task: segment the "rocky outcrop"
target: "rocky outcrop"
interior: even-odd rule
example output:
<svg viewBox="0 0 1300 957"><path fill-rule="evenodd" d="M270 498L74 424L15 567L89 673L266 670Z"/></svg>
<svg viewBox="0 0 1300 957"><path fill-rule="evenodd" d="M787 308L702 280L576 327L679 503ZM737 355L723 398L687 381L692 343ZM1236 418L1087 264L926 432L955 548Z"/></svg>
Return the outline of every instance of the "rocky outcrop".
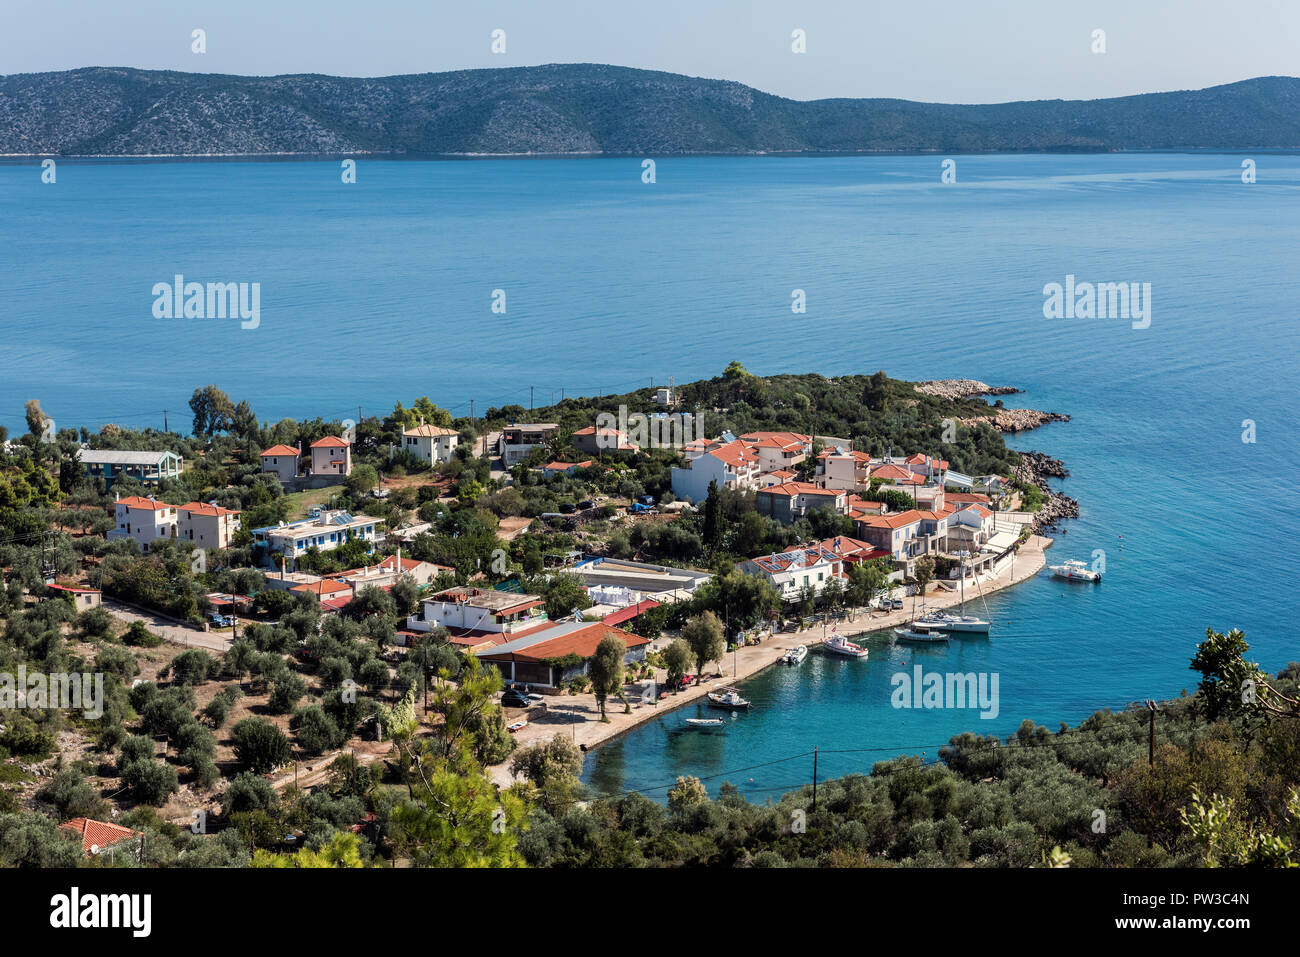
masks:
<svg viewBox="0 0 1300 957"><path fill-rule="evenodd" d="M1079 518L1079 505L1077 501L1049 487L1047 479L1067 477L1069 473L1062 462L1038 452L1027 451L1021 453L1021 461L1012 472L1012 478L1017 481L1036 486L1047 495L1047 500L1035 515L1031 529L1036 535L1045 531L1055 532L1057 524L1064 519Z"/></svg>
<svg viewBox="0 0 1300 957"><path fill-rule="evenodd" d="M951 379L947 380L933 380L917 383L915 387L916 391L952 400L981 396L1014 394L1020 392L1018 388L1006 386L990 386L982 381L969 379Z"/></svg>
<svg viewBox="0 0 1300 957"><path fill-rule="evenodd" d="M986 422L1002 433L1014 433L1035 428L1049 422L1068 422L1071 417L1067 414L1026 409L997 409L992 415L959 419L960 424L972 427L982 422Z"/></svg>

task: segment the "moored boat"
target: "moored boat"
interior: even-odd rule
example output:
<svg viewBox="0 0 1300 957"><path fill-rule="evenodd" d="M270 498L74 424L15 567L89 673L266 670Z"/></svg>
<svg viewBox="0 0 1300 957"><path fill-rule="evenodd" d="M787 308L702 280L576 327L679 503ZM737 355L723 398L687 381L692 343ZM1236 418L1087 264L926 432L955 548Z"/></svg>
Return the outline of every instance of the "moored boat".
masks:
<svg viewBox="0 0 1300 957"><path fill-rule="evenodd" d="M708 704L713 707L725 708L733 710L749 708L751 703L742 697L735 688L722 688L715 692L709 692L707 696Z"/></svg>
<svg viewBox="0 0 1300 957"><path fill-rule="evenodd" d="M915 620L915 624L948 632L963 633L988 634L991 626L989 621L974 616L953 614L940 610L925 615Z"/></svg>
<svg viewBox="0 0 1300 957"><path fill-rule="evenodd" d="M838 634L834 634L823 643L822 647L825 652L847 657L858 658L866 658L868 654L868 648L857 644Z"/></svg>
<svg viewBox="0 0 1300 957"><path fill-rule="evenodd" d="M782 663L790 665L797 665L803 662L808 654L808 648L804 645L799 645L798 647L788 650L785 655L781 658Z"/></svg>
<svg viewBox="0 0 1300 957"><path fill-rule="evenodd" d="M1061 564L1050 566L1050 570L1054 576L1068 581L1091 582L1100 582L1102 577L1101 573L1090 568L1081 560L1067 560Z"/></svg>
<svg viewBox="0 0 1300 957"><path fill-rule="evenodd" d="M689 726L698 728L711 727L715 727L724 725L723 719L719 718L686 718L685 723Z"/></svg>
<svg viewBox="0 0 1300 957"><path fill-rule="evenodd" d="M949 636L945 631L922 624L918 621L893 629L894 634L901 640L916 642L943 642L949 640Z"/></svg>

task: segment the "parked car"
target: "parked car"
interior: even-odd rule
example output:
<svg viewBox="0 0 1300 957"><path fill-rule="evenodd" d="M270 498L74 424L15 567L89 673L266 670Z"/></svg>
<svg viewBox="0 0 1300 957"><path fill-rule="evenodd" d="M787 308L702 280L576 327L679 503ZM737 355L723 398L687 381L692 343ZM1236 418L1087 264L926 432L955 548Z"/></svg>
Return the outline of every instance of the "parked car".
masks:
<svg viewBox="0 0 1300 957"><path fill-rule="evenodd" d="M500 704L504 707L525 708L530 707L531 703L529 698L524 692L514 689L507 689L502 695Z"/></svg>
<svg viewBox="0 0 1300 957"><path fill-rule="evenodd" d="M211 623L218 627L232 627L236 624L236 620L233 616L218 614L212 614L210 618Z"/></svg>
<svg viewBox="0 0 1300 957"><path fill-rule="evenodd" d="M384 499L388 498L390 494L390 490L378 487L376 487L370 491L371 496L377 499Z"/></svg>
<svg viewBox="0 0 1300 957"><path fill-rule="evenodd" d="M638 499L638 503L648 506L652 506L656 504L656 498L652 495L645 495Z"/></svg>
<svg viewBox="0 0 1300 957"><path fill-rule="evenodd" d="M562 503L559 507L561 513L566 515L576 512L577 508L573 503Z"/></svg>
<svg viewBox="0 0 1300 957"><path fill-rule="evenodd" d="M577 508L583 510L594 508L596 503L592 500L588 499L578 503Z"/></svg>

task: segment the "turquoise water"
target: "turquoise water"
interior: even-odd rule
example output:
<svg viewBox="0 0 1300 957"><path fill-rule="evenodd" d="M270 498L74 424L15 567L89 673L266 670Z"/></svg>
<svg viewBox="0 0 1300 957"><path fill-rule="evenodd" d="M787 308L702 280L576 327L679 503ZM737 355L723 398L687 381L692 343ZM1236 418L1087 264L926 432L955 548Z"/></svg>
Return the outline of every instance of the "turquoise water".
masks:
<svg viewBox="0 0 1300 957"><path fill-rule="evenodd" d="M797 671L771 670L744 685L757 707L718 734L676 733L689 710L664 716L587 757L586 778L603 789L666 787L678 773L719 774L810 750L877 749L822 757L823 775L863 769L890 750L930 752L961 729L1008 734L1025 716L1048 725L1195 686L1186 662L1205 627L1244 627L1258 659L1270 669L1300 657L1290 612L1297 512L1297 265L1300 261L1300 157L1257 155L1259 182L1240 183L1240 156L1213 154L957 157L958 184L939 184L940 157L661 158L656 185L641 184L639 159L451 162L360 161L356 185L340 184L338 162L61 163L53 186L29 163L0 166L0 261L7 331L0 349L0 423L22 430L22 401L36 396L60 426L177 422L194 387L213 381L266 417L369 414L424 394L457 413L550 398L716 375L733 358L755 372L871 372L881 367L899 378L974 377L1027 390L1006 403L1064 411L1074 417L1011 440L1064 459L1073 475L1060 486L1083 506L1049 557L1055 560L1106 550L1108 573L1103 586L1066 588L1043 577L991 598L996 635L936 649L890 651L875 643L869 662L810 659ZM917 661L934 670L998 672L1001 714L989 721L970 711L904 711L890 707L891 675ZM179 272L191 280L261 282L261 326L245 331L236 320L155 320L151 287ZM1042 287L1066 278L1152 283L1152 323L1139 331L1123 320L1044 320ZM811 776L810 759L727 775L760 796ZM790 314L793 288L807 291L807 315ZM492 289L507 291L507 314L491 313ZM1256 421L1257 443L1240 441L1245 418Z"/></svg>

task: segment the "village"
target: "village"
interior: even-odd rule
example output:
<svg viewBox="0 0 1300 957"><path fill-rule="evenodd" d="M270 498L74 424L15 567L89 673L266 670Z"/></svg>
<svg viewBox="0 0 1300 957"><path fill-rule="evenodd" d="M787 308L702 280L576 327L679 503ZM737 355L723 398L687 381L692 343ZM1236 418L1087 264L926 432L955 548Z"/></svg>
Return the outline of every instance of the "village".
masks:
<svg viewBox="0 0 1300 957"><path fill-rule="evenodd" d="M455 423L425 400L384 420L381 442L357 426L232 453L257 466L244 469L243 487L206 488L205 499L178 500L197 469L210 470L209 448L101 448L73 442L61 464L111 502L112 523L94 526L105 540L73 567L46 566L44 588L30 589L27 600L65 600L80 620L108 612L107 636L123 628L231 661L268 653L277 661L261 663L266 706L245 698L232 711L291 733L295 789L346 750L364 764L387 760L392 746L337 704L339 696L365 694L372 716L460 671L470 659L499 673L498 720L506 737L483 762L499 788L517 783L512 753L560 734L585 751L670 708L735 693L733 685L793 653L887 629L1024 580L1044 567L1040 491L1009 474L960 472L939 454L941 445L868 453L849 437L769 429L703 434L704 414L678 411L682 399L672 387L651 390L642 409L597 413L585 424L513 420L491 429ZM165 815L222 812L209 772L158 796ZM330 733L303 742L295 732L303 699L327 705ZM618 687L601 686L596 659L617 647ZM714 640L683 642L682 636L701 621L712 622ZM161 568L178 568L170 586L138 584ZM218 743L212 757L238 770L231 745ZM278 786L289 782L283 764L266 772ZM273 704L282 686L295 687L287 707ZM159 648L155 670L165 678L170 666ZM144 661L133 686L153 680Z"/></svg>

